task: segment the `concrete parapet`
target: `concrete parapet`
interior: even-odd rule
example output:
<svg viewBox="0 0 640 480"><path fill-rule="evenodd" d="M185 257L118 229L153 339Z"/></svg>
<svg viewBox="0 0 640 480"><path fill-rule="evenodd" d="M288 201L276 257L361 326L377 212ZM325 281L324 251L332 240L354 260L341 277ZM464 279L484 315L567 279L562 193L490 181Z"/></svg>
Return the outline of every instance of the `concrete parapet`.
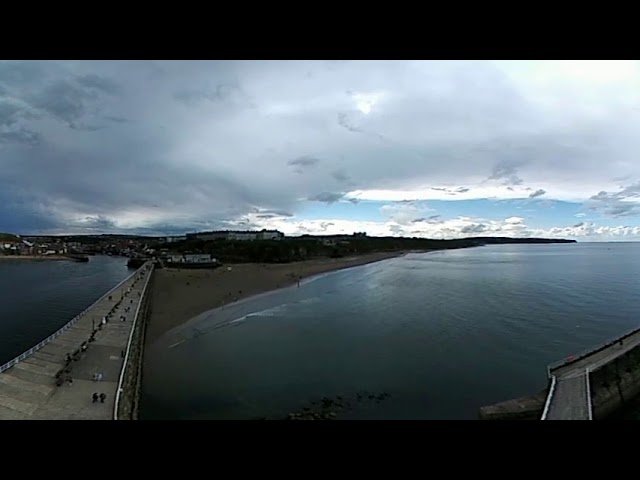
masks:
<svg viewBox="0 0 640 480"><path fill-rule="evenodd" d="M147 282L143 291L139 309L136 316L136 323L131 335L131 339L126 356L126 360L123 366L123 372L121 382L121 390L119 394L119 399L114 408L114 419L121 420L138 420L138 409L142 376L143 349L144 345L146 331L146 327L149 315L150 294L153 286L154 269L151 269L145 282Z"/></svg>
<svg viewBox="0 0 640 480"><path fill-rule="evenodd" d="M640 347L635 347L594 371L590 372L591 397L594 419L602 419L608 417L634 399L640 392Z"/></svg>

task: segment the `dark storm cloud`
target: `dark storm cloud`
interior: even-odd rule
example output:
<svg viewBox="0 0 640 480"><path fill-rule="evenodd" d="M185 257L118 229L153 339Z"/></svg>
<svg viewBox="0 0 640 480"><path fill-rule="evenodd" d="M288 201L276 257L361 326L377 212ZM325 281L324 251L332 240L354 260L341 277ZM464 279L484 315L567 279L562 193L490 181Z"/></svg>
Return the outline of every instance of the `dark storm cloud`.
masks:
<svg viewBox="0 0 640 480"><path fill-rule="evenodd" d="M105 119L115 123L126 123L128 120L126 118L115 116L104 116L106 117L102 117Z"/></svg>
<svg viewBox="0 0 640 480"><path fill-rule="evenodd" d="M246 93L239 83L233 83L224 83L208 88L184 88L174 93L173 98L179 102L189 106L194 106L204 103L209 102L221 104L226 103L232 105L248 107L252 109L257 107L251 96Z"/></svg>
<svg viewBox="0 0 640 480"><path fill-rule="evenodd" d="M518 167L524 162L520 161L515 161L503 160L493 167L492 174L487 178L491 180L504 180L504 185L514 186L515 185L521 185L523 181L518 175Z"/></svg>
<svg viewBox="0 0 640 480"><path fill-rule="evenodd" d="M267 215L272 218L277 217L294 217L293 213L284 210L272 209L257 208L253 208L253 212L260 215Z"/></svg>
<svg viewBox="0 0 640 480"><path fill-rule="evenodd" d="M422 217L412 220L412 223L439 223L441 218L441 215L433 215L426 217Z"/></svg>
<svg viewBox="0 0 640 480"><path fill-rule="evenodd" d="M333 171L332 173L331 171L331 176L336 180L340 182L347 183L351 182L351 178L345 173L341 171Z"/></svg>
<svg viewBox="0 0 640 480"><path fill-rule="evenodd" d="M286 164L290 166L309 167L315 166L319 161L319 159L312 157L308 156L304 156L288 161Z"/></svg>
<svg viewBox="0 0 640 480"><path fill-rule="evenodd" d="M316 201L331 204L337 202L342 199L345 195L345 193L338 193L324 192L307 198L312 201Z"/></svg>
<svg viewBox="0 0 640 480"><path fill-rule="evenodd" d="M337 113L337 118L338 124L347 130L354 133L360 133L363 131L356 126L348 113L344 112Z"/></svg>
<svg viewBox="0 0 640 480"><path fill-rule="evenodd" d="M640 182L635 184L625 187L620 191L615 193L610 193L605 191L601 191L590 198L588 204L591 209L600 211L612 217L621 217L640 214L640 203L628 199L633 199L640 198Z"/></svg>
<svg viewBox="0 0 640 480"><path fill-rule="evenodd" d="M117 94L121 92L121 88L118 84L111 80L94 74L90 74L77 77L77 82L89 89L93 89L98 90L107 94L113 95Z"/></svg>
<svg viewBox="0 0 640 480"><path fill-rule="evenodd" d="M526 182L550 193L584 200L601 189L605 194L588 202L611 215L627 215L635 210L630 186L621 193L600 178L640 178L637 160L637 118L621 113L618 96L627 109L632 90L619 83L615 67L593 71L608 78L589 83L589 76L555 63L452 61L407 62L361 61L331 63L305 61L0 61L0 193L18 184L22 205L1 206L0 226L21 221L30 228L109 229L121 231L170 232L221 225L292 225L302 232L310 226L290 217L309 200L328 203L409 198L412 190L447 200L478 195L502 196L505 190L481 183L487 176L510 188ZM388 210L396 221L426 220L413 227L430 229L428 217L403 205L404 210ZM449 186L431 191L428 185ZM567 96L566 85L575 86Z"/></svg>
<svg viewBox="0 0 640 480"><path fill-rule="evenodd" d="M467 234L474 233L481 233L487 231L488 227L486 225L482 224L474 224L470 225L466 225L460 229L461 233Z"/></svg>
<svg viewBox="0 0 640 480"><path fill-rule="evenodd" d="M45 112L54 117L64 121L70 123L84 116L87 111L87 101L96 98L95 94L71 83L66 81L57 81L57 82L44 88L43 90L34 95L28 97L30 104L37 109Z"/></svg>
<svg viewBox="0 0 640 480"><path fill-rule="evenodd" d="M543 189L539 189L529 194L529 198L535 198L543 195L547 192Z"/></svg>
<svg viewBox="0 0 640 480"><path fill-rule="evenodd" d="M21 144L31 146L36 146L40 144L42 140L42 136L38 133L24 128L19 128L17 129L11 130L4 132L0 131L0 144Z"/></svg>

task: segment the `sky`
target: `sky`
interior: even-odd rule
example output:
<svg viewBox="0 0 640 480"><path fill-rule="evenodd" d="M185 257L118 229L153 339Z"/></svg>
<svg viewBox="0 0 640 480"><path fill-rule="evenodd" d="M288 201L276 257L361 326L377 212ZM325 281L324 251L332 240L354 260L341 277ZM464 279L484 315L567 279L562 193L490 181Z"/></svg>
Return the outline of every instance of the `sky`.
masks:
<svg viewBox="0 0 640 480"><path fill-rule="evenodd" d="M312 61L0 61L0 231L22 234L84 234L117 233L163 235L218 229L278 229L287 235L354 233L435 238L491 236L570 238L580 241L640 241L640 61Z"/></svg>

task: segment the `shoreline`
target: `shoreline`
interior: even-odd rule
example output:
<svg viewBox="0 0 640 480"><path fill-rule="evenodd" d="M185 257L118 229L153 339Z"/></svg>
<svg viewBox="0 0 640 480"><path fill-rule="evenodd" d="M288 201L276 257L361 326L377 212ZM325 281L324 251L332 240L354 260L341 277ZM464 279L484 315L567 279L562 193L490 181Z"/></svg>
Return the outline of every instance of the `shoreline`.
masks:
<svg viewBox="0 0 640 480"><path fill-rule="evenodd" d="M412 253L426 253L434 250L382 252L339 258L323 258L283 264L243 263L226 265L213 270L184 270L168 268L155 270L154 286L151 293L151 315L148 323L145 343L149 345L169 331L186 323L200 314L259 295L295 285L300 281L323 274L403 256Z"/></svg>
<svg viewBox="0 0 640 480"><path fill-rule="evenodd" d="M21 261L64 261L62 260L74 261L74 259L70 257L62 255L34 256L36 255L0 255L0 261L20 260Z"/></svg>

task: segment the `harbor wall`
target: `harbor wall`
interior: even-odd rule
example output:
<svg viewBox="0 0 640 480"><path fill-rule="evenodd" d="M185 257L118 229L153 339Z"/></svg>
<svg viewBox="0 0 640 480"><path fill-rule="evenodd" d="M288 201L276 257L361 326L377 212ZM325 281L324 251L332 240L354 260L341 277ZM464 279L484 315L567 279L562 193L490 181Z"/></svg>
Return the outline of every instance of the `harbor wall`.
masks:
<svg viewBox="0 0 640 480"><path fill-rule="evenodd" d="M548 389L545 389L534 395L513 399L480 408L479 415L479 420L539 420L542 415L548 391Z"/></svg>
<svg viewBox="0 0 640 480"><path fill-rule="evenodd" d="M598 420L606 419L631 404L637 404L640 397L640 346L637 346L606 364L590 372L589 377L593 419ZM541 419L548 390L548 388L535 395L514 399L480 408L479 418L483 420L514 420Z"/></svg>
<svg viewBox="0 0 640 480"><path fill-rule="evenodd" d="M150 300L155 270L153 266L147 274L146 282L135 318L135 325L132 331L123 367L119 397L114 410L114 420L138 420L139 403L142 375L143 349L150 308Z"/></svg>
<svg viewBox="0 0 640 480"><path fill-rule="evenodd" d="M614 360L591 372L589 377L590 381L593 413L593 418L597 420L607 418L631 402L636 401L640 391L640 346L637 346Z"/></svg>

